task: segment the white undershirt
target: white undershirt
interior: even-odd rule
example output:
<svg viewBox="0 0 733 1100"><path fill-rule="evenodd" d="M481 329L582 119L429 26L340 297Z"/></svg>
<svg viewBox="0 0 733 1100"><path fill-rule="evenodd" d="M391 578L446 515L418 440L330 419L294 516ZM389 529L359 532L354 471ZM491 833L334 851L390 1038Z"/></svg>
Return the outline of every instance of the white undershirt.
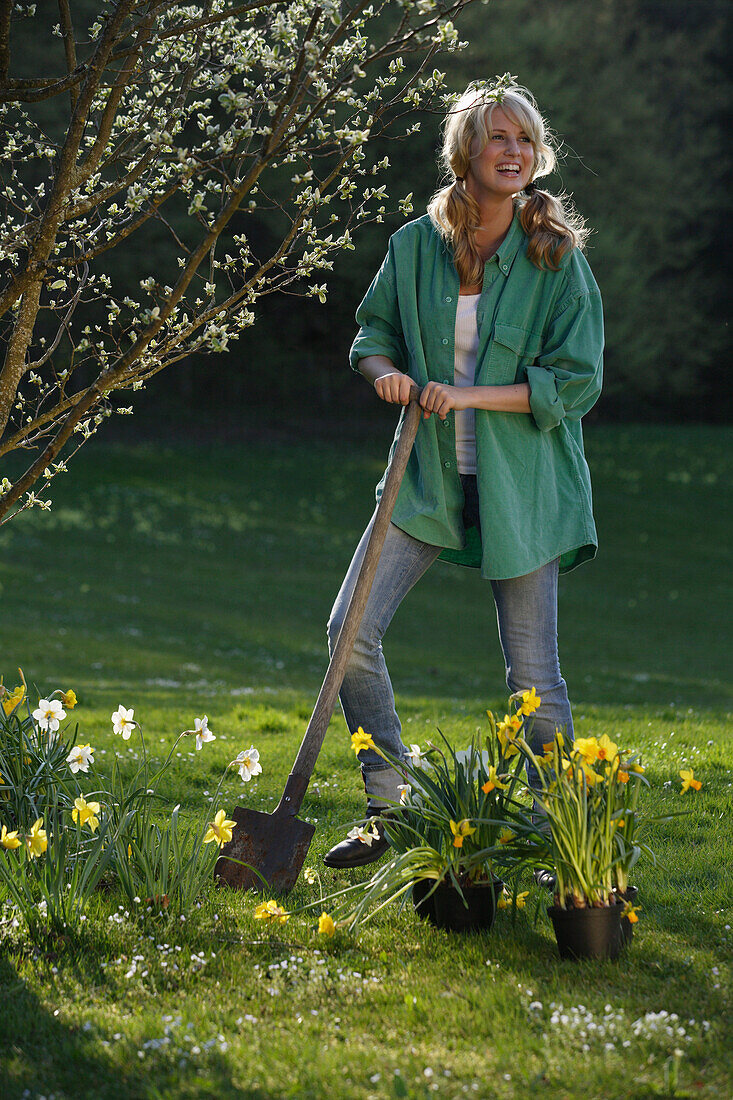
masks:
<svg viewBox="0 0 733 1100"><path fill-rule="evenodd" d="M477 309L480 293L470 295L459 295L458 300L455 330L455 351L454 386L474 386L478 346ZM475 420L475 414L472 408L455 412L455 429L457 461L459 473L476 475Z"/></svg>

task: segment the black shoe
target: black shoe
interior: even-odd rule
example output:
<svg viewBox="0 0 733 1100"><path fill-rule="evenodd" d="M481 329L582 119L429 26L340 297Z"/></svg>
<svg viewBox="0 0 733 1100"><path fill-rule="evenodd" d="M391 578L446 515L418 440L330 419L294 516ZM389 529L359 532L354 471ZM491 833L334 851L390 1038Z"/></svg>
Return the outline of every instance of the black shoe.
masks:
<svg viewBox="0 0 733 1100"><path fill-rule="evenodd" d="M368 816L366 824L368 830L376 834L370 845L356 837L346 839L330 849L323 858L323 862L330 867L341 869L364 866L381 858L390 846L385 836L383 826L377 823L371 823Z"/></svg>
<svg viewBox="0 0 733 1100"><path fill-rule="evenodd" d="M536 869L532 874L537 885L550 891L550 892L554 892L556 885L556 876L544 869Z"/></svg>

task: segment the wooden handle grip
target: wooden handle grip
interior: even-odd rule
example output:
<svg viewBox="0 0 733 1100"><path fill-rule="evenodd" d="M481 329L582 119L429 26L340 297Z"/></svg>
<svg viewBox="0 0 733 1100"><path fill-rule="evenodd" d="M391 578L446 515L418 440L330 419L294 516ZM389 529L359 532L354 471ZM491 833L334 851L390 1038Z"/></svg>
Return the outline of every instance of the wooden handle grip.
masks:
<svg viewBox="0 0 733 1100"><path fill-rule="evenodd" d="M401 431L390 464L361 567L336 644L317 700L288 780L287 803L284 795L277 809L286 808L291 814L297 814L303 799L333 713L346 669L363 616L397 496L413 445L422 413L419 398L420 391L416 390L405 412Z"/></svg>

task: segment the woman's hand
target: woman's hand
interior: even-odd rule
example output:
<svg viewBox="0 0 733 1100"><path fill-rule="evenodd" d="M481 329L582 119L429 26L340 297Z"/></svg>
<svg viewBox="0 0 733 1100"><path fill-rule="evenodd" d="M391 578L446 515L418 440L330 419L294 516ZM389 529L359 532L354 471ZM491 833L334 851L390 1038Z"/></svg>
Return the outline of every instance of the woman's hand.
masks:
<svg viewBox="0 0 733 1100"><path fill-rule="evenodd" d="M433 412L442 420L445 420L447 413L452 409L462 410L469 407L466 392L459 387L429 381L423 389L420 398L424 419L428 419Z"/></svg>
<svg viewBox="0 0 733 1100"><path fill-rule="evenodd" d="M389 403L397 403L403 405L408 405L412 391L418 389L415 383L407 374L397 371L383 375L375 380L374 389L381 399Z"/></svg>

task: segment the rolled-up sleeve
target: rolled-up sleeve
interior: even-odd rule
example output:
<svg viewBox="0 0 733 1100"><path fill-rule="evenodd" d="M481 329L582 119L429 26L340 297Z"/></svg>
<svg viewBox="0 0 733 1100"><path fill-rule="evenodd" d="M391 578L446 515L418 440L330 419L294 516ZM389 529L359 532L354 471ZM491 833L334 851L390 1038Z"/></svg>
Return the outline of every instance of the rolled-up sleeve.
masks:
<svg viewBox="0 0 733 1100"><path fill-rule="evenodd" d="M374 278L356 312L356 320L359 326L359 330L352 344L349 357L352 368L358 371L359 360L371 355L383 355L388 357L399 371L407 372L407 353L401 325L396 287L395 263L392 242L381 267Z"/></svg>
<svg viewBox="0 0 733 1100"><path fill-rule="evenodd" d="M535 364L527 367L527 380L530 387L530 408L537 427L543 431L549 431L558 426L564 418L579 419L590 410L599 396L602 384L603 316L600 294L594 289L571 299L561 307L550 323L542 351Z"/></svg>

